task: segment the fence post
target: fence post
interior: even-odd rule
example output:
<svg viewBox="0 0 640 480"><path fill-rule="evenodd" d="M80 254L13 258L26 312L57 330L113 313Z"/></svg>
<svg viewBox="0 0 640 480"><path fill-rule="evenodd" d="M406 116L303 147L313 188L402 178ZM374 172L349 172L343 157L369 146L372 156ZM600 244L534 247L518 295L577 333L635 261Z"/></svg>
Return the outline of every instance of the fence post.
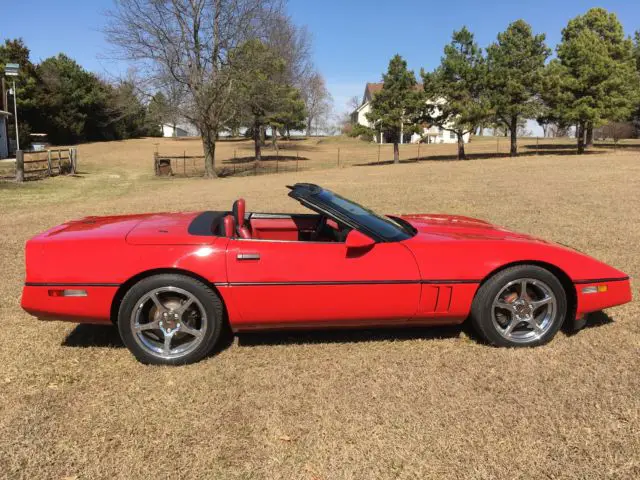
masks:
<svg viewBox="0 0 640 480"><path fill-rule="evenodd" d="M154 172L157 177L159 173L158 168L158 153L157 151L153 153L154 168Z"/></svg>
<svg viewBox="0 0 640 480"><path fill-rule="evenodd" d="M21 150L17 150L16 153L16 181L19 182L23 182L24 180L24 152Z"/></svg>
<svg viewBox="0 0 640 480"><path fill-rule="evenodd" d="M276 173L278 173L279 169L279 158L277 154L276 155Z"/></svg>
<svg viewBox="0 0 640 480"><path fill-rule="evenodd" d="M537 135L536 140L536 155L539 155L539 138Z"/></svg>
<svg viewBox="0 0 640 480"><path fill-rule="evenodd" d="M417 160L419 163L420 159L420 140L418 143L418 151Z"/></svg>
<svg viewBox="0 0 640 480"><path fill-rule="evenodd" d="M72 173L74 175L76 174L77 170L77 147L72 149L73 153Z"/></svg>
<svg viewBox="0 0 640 480"><path fill-rule="evenodd" d="M58 149L58 174L61 175L62 173L62 160L61 151L62 150Z"/></svg>
<svg viewBox="0 0 640 480"><path fill-rule="evenodd" d="M47 150L47 170L48 168L47 174L48 176L52 176L52 166L51 151L49 150Z"/></svg>
<svg viewBox="0 0 640 480"><path fill-rule="evenodd" d="M382 145L378 144L378 150L377 159L377 163L379 163L380 162L380 158L381 146Z"/></svg>

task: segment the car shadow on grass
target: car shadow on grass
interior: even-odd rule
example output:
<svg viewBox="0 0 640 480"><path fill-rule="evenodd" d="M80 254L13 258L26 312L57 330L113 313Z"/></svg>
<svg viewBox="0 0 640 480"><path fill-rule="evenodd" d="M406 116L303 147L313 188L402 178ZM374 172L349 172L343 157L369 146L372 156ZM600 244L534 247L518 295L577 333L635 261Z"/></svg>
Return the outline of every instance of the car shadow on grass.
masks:
<svg viewBox="0 0 640 480"><path fill-rule="evenodd" d="M114 348L123 348L124 346L116 326L112 325L79 324L72 330L62 342L62 346L68 347L85 348L91 347Z"/></svg>
<svg viewBox="0 0 640 480"><path fill-rule="evenodd" d="M124 348L125 346L121 339L118 329L115 325L79 324L66 337L61 344L63 347L82 348ZM209 356L215 355L231 346L233 342L233 336L226 327L221 333L219 340Z"/></svg>
<svg viewBox="0 0 640 480"><path fill-rule="evenodd" d="M371 328L367 329L346 328L342 329L322 330L318 329L251 332L233 334L226 329L222 333L219 341L210 355L212 356L225 350L233 344L234 338L238 338L238 346L243 347L279 345L351 343L426 340L435 340L459 338L463 335L474 342L485 343L478 337L468 320L461 324L428 327L416 326ZM112 325L78 324L62 342L62 346L76 348L123 348L124 346L116 326ZM575 331L571 322L566 322L562 330L568 336L576 335L582 330L610 324L615 321L602 310L587 315L585 326Z"/></svg>
<svg viewBox="0 0 640 480"><path fill-rule="evenodd" d="M599 311L590 313L585 316L585 322L583 326L576 329L573 322L565 322L562 329L564 333L568 336L572 336L580 333L580 331L588 329L602 326L610 324L614 322L613 318L603 311Z"/></svg>

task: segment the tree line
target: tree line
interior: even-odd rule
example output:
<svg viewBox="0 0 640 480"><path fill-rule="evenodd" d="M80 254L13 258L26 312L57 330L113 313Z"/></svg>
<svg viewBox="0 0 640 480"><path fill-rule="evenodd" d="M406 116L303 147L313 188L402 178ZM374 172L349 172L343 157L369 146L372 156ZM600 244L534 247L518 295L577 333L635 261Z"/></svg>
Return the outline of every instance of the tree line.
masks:
<svg viewBox="0 0 640 480"><path fill-rule="evenodd" d="M254 140L256 160L261 160L261 150L268 130L276 149L278 135L288 136L292 130L306 130L309 135L314 126L329 113L331 99L324 80L311 61L311 39L306 29L296 26L286 13L283 0L214 0L208 1L176 0L161 2L154 0L116 0L114 8L108 13L109 20L105 32L118 58L139 64L144 82L158 91L153 102L175 118L184 118L197 127L202 138L206 176L215 177L215 148L220 133L227 131L237 134L243 128Z"/></svg>
<svg viewBox="0 0 640 480"><path fill-rule="evenodd" d="M625 122L640 119L640 32L635 33L634 39L627 37L616 15L602 8L594 8L571 20L563 30L561 42L557 45L555 58L549 60L553 51L545 44L545 34L535 34L527 21L518 20L510 24L505 31L498 34L496 41L483 50L475 41L473 33L465 27L453 33L451 42L446 46L439 66L433 71L421 70L422 87L418 85L414 72L408 70L406 61L399 55L393 57L383 78L383 89L374 96L367 118L375 126L371 129L360 126L353 130L353 135L387 132L394 136L394 161L399 162L398 142L401 132L417 132L422 124L436 125L455 134L458 140L458 159L465 159L464 136L490 126L503 129L509 133L511 142L510 155L517 155L517 138L519 129L529 119L535 119L546 129L551 124L562 130L575 129L578 154L592 145L594 129L610 122Z"/></svg>
<svg viewBox="0 0 640 480"><path fill-rule="evenodd" d="M20 67L16 83L20 144L23 149L30 145L30 133L46 133L53 144L66 145L89 141L116 140L144 136L160 135L158 116L154 114L153 107L144 104L132 81L109 82L84 69L72 59L62 53L36 64L31 61L29 49L21 39L7 39L0 46L0 70L4 71L5 63L18 63ZM14 122L9 122L9 138L15 138ZM13 101L5 99L5 104L9 105Z"/></svg>

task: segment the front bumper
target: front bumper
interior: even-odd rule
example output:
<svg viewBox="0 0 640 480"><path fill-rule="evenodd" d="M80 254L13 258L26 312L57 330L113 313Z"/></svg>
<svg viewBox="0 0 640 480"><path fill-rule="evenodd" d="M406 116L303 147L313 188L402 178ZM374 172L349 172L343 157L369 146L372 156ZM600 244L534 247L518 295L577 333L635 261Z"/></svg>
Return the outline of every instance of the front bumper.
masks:
<svg viewBox="0 0 640 480"><path fill-rule="evenodd" d="M581 319L585 314L628 303L632 300L631 286L630 279L628 277L616 279L596 279L587 281L575 282L577 299L576 318ZM606 291L598 291L598 287L606 287Z"/></svg>

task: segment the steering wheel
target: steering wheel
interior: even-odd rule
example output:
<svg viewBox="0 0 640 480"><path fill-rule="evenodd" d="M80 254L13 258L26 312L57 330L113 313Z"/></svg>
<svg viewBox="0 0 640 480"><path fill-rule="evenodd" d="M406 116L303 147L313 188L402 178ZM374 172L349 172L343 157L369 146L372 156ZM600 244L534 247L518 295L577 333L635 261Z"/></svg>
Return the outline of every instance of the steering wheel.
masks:
<svg viewBox="0 0 640 480"><path fill-rule="evenodd" d="M326 227L327 221L327 217L324 215L320 215L320 218L317 225L310 235L310 240L313 241L317 241L325 227Z"/></svg>

